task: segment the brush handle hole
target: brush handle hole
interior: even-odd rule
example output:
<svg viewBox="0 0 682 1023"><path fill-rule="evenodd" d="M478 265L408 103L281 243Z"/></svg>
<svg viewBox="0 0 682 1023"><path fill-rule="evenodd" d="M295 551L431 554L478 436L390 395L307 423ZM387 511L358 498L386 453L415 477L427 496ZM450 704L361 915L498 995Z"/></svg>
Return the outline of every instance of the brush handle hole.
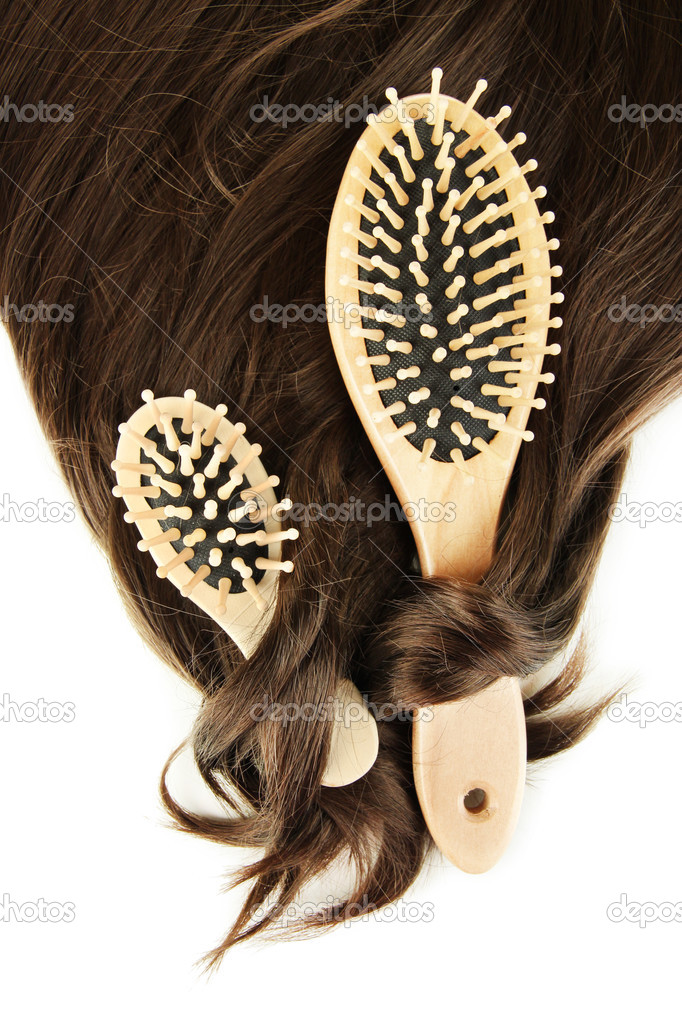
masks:
<svg viewBox="0 0 682 1023"><path fill-rule="evenodd" d="M490 815L491 809L488 794L483 788L477 787L473 787L466 792L462 800L462 804L465 811L468 815L476 816L483 813Z"/></svg>

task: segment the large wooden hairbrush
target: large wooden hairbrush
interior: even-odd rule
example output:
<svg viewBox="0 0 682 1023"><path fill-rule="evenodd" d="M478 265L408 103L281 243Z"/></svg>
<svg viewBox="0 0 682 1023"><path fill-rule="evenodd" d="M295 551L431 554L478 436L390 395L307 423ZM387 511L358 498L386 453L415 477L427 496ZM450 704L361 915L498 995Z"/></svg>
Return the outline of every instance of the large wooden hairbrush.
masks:
<svg viewBox="0 0 682 1023"><path fill-rule="evenodd" d="M230 424L223 404L214 409L196 401L195 391L187 390L183 396L155 398L151 390L142 393L145 402L121 428L116 460L112 464L118 480L113 492L127 504L126 521L135 523L142 537L137 548L150 553L157 564L157 575L171 582L224 629L246 657L252 656L274 616L280 572L293 572L293 561L281 561L282 542L298 538L297 529L281 529L278 517L292 506L289 500L277 502L273 488L280 483L277 477L268 475L260 459L261 447L246 441L244 423ZM335 700L331 746L322 784L331 787L349 784L365 774L374 762L378 749L377 727L355 686L348 679L340 681Z"/></svg>
<svg viewBox="0 0 682 1023"><path fill-rule="evenodd" d="M552 281L562 270L550 265L549 253L560 244L544 233L554 214L539 212L536 202L545 196L545 188L530 188L526 175L538 167L534 160L518 166L513 150L526 139L520 134L506 143L497 130L511 112L508 106L486 120L473 107L487 84L481 79L467 103L440 95L441 70L434 69L431 92L399 99L395 90L387 89L388 107L373 116L354 149L341 183L329 230L326 270L327 301L345 312L330 322L330 332L341 372L357 412L401 503L456 504L455 523L409 516L424 576L479 581L492 561L501 508L522 440L533 440L527 422L531 410L546 406L535 390L554 376L541 370L544 356L558 353L560 346L546 344L547 330L562 323L551 315L551 304L564 296L552 293ZM414 774L422 811L436 844L456 865L472 873L487 870L497 861L512 835L521 806L526 758L524 713L518 681L503 677L476 696L417 713L413 733Z"/></svg>

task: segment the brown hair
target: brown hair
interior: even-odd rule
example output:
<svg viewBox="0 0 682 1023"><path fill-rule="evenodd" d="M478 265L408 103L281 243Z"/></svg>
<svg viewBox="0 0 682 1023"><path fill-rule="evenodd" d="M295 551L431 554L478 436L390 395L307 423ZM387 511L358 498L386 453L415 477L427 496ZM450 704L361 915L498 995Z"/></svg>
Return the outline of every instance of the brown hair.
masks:
<svg viewBox="0 0 682 1023"><path fill-rule="evenodd" d="M198 816L178 805L162 782L163 801L181 829L227 844L263 847L263 857L239 877L253 882L240 917L207 961L215 965L230 946L281 918L308 882L346 852L355 866L354 890L332 910L307 919L308 928L334 923L363 905L378 909L404 893L420 869L429 842L411 781L409 720L380 721L380 753L375 767L352 787L320 788L330 731L329 722L253 720L255 701L322 704L333 699L335 680L347 673L374 703L406 708L453 699L509 674L523 678L560 652L576 629L591 584L635 429L679 392L682 375L680 328L676 322L616 322L608 310L624 296L630 304L668 303L678 298L679 124L611 119L608 112L624 95L630 103L671 104L678 94L676 25L664 0L626 5L614 0L583 0L557 8L541 0L423 0L216 4L43 0L30 9L10 2L2 15L1 81L15 105L48 103L68 110L58 123L6 112L0 128L1 281L10 301L73 307L71 321L8 323L22 374L66 479L111 567L135 625L165 660L203 692L204 702L192 741L201 774L230 810L224 820ZM363 125L352 104L381 106L386 85L403 95L424 89L435 64L445 68L444 91L464 99L482 74L489 80L482 113L513 104L509 132L525 131L555 212L567 299L547 411L533 413L534 442L523 447L507 501L496 558L481 585L421 579L414 567L414 546L405 521L312 520L296 550L296 573L282 580L276 618L254 658L245 662L219 626L193 612L169 583L157 579L111 491L117 425L136 409L142 388L175 395L192 385L203 402L224 402L263 446L267 469L282 476L282 491L303 505L383 501L390 489L341 383L325 323L257 321L256 304L323 303L326 229L343 168ZM578 740L602 708L564 709L581 677L577 660L526 703L530 760L548 757ZM269 104L341 104L331 116L288 124L252 107Z"/></svg>

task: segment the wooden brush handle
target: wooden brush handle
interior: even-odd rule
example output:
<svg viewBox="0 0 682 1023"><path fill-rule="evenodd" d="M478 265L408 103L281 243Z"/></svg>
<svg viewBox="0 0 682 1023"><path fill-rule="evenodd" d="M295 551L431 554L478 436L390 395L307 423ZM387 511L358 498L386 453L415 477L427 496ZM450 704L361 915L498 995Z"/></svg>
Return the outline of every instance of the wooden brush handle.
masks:
<svg viewBox="0 0 682 1023"><path fill-rule="evenodd" d="M421 709L413 726L413 771L422 813L436 845L453 864L470 874L486 872L500 859L514 832L520 811L525 780L527 744L523 701L517 680L505 676L472 697ZM422 522L412 524L424 576L478 581L489 567L494 552L499 512L508 483L509 472L484 480L460 478L459 485L449 487L448 496L456 502L455 524Z"/></svg>
<svg viewBox="0 0 682 1023"><path fill-rule="evenodd" d="M505 677L475 695L450 703L421 709L413 727L413 770L422 813L436 845L453 864L468 873L481 873L490 869L499 860L514 832L522 802L526 756L526 729L521 692L516 680Z"/></svg>

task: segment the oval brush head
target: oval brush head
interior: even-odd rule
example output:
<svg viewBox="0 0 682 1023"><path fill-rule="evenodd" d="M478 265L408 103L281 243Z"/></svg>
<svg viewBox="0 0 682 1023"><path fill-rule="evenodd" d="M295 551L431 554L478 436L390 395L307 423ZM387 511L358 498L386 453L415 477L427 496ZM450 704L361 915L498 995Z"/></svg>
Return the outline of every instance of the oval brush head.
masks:
<svg viewBox="0 0 682 1023"><path fill-rule="evenodd" d="M544 356L559 353L559 346L546 344L547 330L562 323L550 310L564 296L552 293L552 281L562 270L550 265L550 254L560 243L544 233L554 214L537 209L546 189L531 187L526 176L538 166L533 159L520 166L514 152L526 139L522 133L505 143L498 130L512 110L507 106L485 120L473 107L487 84L481 79L466 103L440 95L441 70L434 69L431 92L400 100L395 90L387 89L388 107L371 117L347 164L331 220L327 251L327 306L331 309L330 332L344 380L365 428L401 502L428 508L425 517L409 516L424 575L477 581L486 572L493 555L499 514L521 441L534 438L526 423L531 410L546 406L536 388L555 379L542 368ZM525 766L525 726L519 687L505 678L472 701L436 707L430 724L417 720L413 733L415 777L424 815L437 845L458 865L469 871L485 870L495 862L510 837L519 811ZM443 513L444 504L456 504L454 524ZM471 792L486 793L473 807Z"/></svg>
<svg viewBox="0 0 682 1023"><path fill-rule="evenodd" d="M149 552L157 563L157 577L166 579L223 627L247 658L252 655L274 616L280 572L293 572L293 561L281 559L282 542L298 538L298 529L281 529L279 518L292 507L288 499L278 502L273 488L279 484L277 476L269 476L260 460L261 446L246 441L244 424L228 422L224 404L213 409L197 401L195 391L186 390L183 397L155 397L149 389L142 394L145 404L121 427L116 459L112 464L118 480L112 494L123 499L128 508L123 518L136 525L141 535L137 548ZM342 679L337 697L346 712L335 717L330 754L322 784L333 786L347 784L364 774L376 759L378 744L376 725L355 686Z"/></svg>
<svg viewBox="0 0 682 1023"><path fill-rule="evenodd" d="M512 110L507 106L485 121L472 107L486 83L481 80L467 105L434 93L399 101L393 90L387 90L391 105L374 117L355 147L340 189L329 234L327 290L344 312L330 327L362 407L367 409L371 434L391 443L400 435L420 455L418 462L451 462L466 471L471 460L488 449L499 434L516 440L533 438L526 426L529 409L544 407L544 399L534 397L538 382L551 383L553 374L542 372L543 355L559 353L558 345L545 345L546 330L562 323L550 314L550 305L564 296L551 294L551 281L562 269L550 266L549 253L560 244L545 236L545 225L553 222L553 213L540 214L536 202L547 194L543 187L531 188L525 176L537 168L534 159L519 167L513 151L526 139L521 133L506 144L496 130ZM509 448L497 443L491 450L506 458Z"/></svg>

